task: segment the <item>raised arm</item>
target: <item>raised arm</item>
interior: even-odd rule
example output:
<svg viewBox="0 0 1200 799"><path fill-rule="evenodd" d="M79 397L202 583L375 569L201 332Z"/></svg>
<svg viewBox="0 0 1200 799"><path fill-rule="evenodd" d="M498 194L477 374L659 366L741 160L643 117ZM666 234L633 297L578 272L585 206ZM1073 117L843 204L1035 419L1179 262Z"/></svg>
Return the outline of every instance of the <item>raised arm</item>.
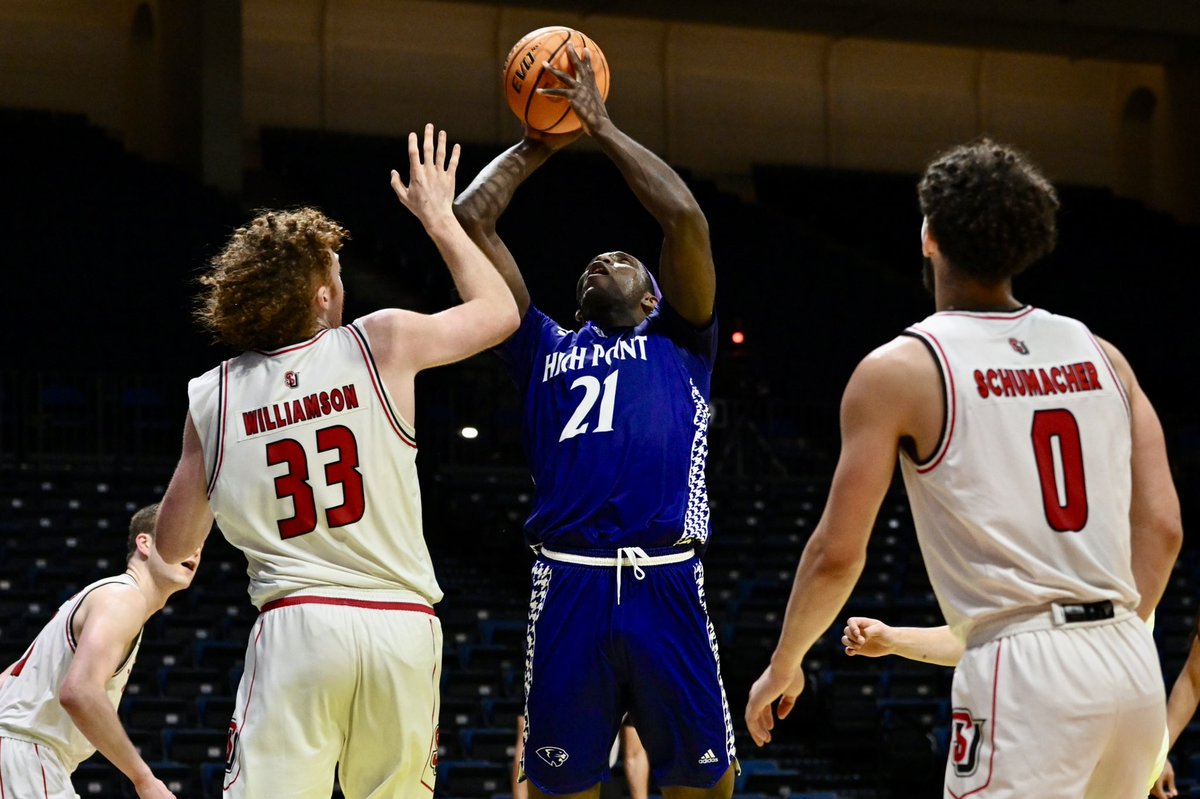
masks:
<svg viewBox="0 0 1200 799"><path fill-rule="evenodd" d="M410 183L405 185L396 171L392 171L391 184L398 198L421 222L443 258L463 302L444 311L429 315L389 308L369 315L363 320L372 341L377 364L403 415L413 419L412 377L422 369L459 361L503 341L517 329L520 320L512 293L481 249L471 240L453 214L454 182L459 156L459 145L454 145L447 162L447 144L445 131L438 133L435 149L433 125L426 125L421 148L415 132L409 135Z"/></svg>
<svg viewBox="0 0 1200 799"><path fill-rule="evenodd" d="M516 302L519 315L523 318L530 305L529 293L515 259L496 231L497 220L507 208L517 188L555 152L577 138L579 134L567 134L535 136L529 133L522 141L503 152L484 168L454 202L453 209L455 215L470 237L488 257L509 288Z"/></svg>
<svg viewBox="0 0 1200 799"><path fill-rule="evenodd" d="M147 615L145 600L137 590L124 586L105 586L93 592L84 601L75 619L77 646L60 689L60 702L76 726L97 749L132 782L140 799L166 799L174 796L153 773L129 739L105 690L106 683L122 664Z"/></svg>
<svg viewBox="0 0 1200 799"><path fill-rule="evenodd" d="M664 296L679 315L697 327L704 326L712 319L715 297L715 273L707 221L695 198L679 175L658 156L629 137L612 122L596 84L589 51L584 50L582 57L568 44L568 53L575 72L573 76L547 66L564 86L560 88L538 89L541 93L567 98L589 134L615 164L638 199L661 226L664 236L659 268L661 288Z"/></svg>
<svg viewBox="0 0 1200 799"><path fill-rule="evenodd" d="M1107 342L1101 340L1101 344L1125 386L1130 403L1132 444L1131 464L1132 484L1130 515L1132 543L1132 567L1137 588L1142 597L1137 612L1143 620L1148 619L1162 597L1182 543L1181 511L1167 456L1163 431L1155 410L1139 384L1127 360L1117 349Z"/></svg>

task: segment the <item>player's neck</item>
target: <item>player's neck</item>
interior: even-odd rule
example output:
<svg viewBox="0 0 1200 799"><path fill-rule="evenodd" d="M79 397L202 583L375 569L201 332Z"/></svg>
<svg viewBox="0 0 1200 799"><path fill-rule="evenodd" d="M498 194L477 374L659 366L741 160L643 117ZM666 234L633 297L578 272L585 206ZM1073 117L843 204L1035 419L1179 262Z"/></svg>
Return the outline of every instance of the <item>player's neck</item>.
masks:
<svg viewBox="0 0 1200 799"><path fill-rule="evenodd" d="M639 310L635 311L627 308L614 308L587 320L596 326L607 332L609 331L634 327L642 322L645 318L645 314Z"/></svg>
<svg viewBox="0 0 1200 799"><path fill-rule="evenodd" d="M1011 311L1022 307L1022 303L1013 296L1011 282L1007 280L995 285L982 284L971 279L959 277L951 273L939 274L935 287L935 304L937 311Z"/></svg>
<svg viewBox="0 0 1200 799"><path fill-rule="evenodd" d="M155 613L162 609L170 595L174 593L177 589L172 586L163 585L155 580L149 569L142 567L136 563L132 562L127 565L126 574L133 578L133 579L146 601L147 611L147 619Z"/></svg>

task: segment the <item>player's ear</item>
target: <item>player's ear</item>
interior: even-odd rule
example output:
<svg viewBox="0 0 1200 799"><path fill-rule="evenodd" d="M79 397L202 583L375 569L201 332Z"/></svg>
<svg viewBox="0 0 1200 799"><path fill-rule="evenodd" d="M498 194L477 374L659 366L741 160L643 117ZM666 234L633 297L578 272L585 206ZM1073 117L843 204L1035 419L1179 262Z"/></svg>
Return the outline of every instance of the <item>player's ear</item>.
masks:
<svg viewBox="0 0 1200 799"><path fill-rule="evenodd" d="M647 292L641 300L642 311L648 316L649 316L658 305L658 299L653 293Z"/></svg>
<svg viewBox="0 0 1200 799"><path fill-rule="evenodd" d="M149 557L155 546L153 536L149 533L139 533L135 538L135 542L138 553L145 558Z"/></svg>
<svg viewBox="0 0 1200 799"><path fill-rule="evenodd" d="M923 257L928 258L932 258L934 254L938 252L939 248L935 237L930 229L927 218L923 220L921 231L921 240Z"/></svg>
<svg viewBox="0 0 1200 799"><path fill-rule="evenodd" d="M581 309L576 311L575 316L575 320L578 322L583 322L584 320Z"/></svg>

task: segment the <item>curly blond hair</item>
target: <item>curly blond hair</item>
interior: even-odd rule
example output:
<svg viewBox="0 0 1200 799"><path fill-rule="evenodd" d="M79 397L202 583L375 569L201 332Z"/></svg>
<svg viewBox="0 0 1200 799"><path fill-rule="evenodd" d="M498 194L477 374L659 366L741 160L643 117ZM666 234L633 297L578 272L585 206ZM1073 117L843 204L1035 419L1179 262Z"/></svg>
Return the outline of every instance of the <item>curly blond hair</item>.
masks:
<svg viewBox="0 0 1200 799"><path fill-rule="evenodd" d="M198 279L202 287L194 317L220 342L239 350L271 350L311 337L316 328L312 303L314 290L326 279L332 263L331 252L336 252L350 235L340 225L313 207L291 210L263 211L245 227L237 229L223 251L211 260L209 271Z"/></svg>

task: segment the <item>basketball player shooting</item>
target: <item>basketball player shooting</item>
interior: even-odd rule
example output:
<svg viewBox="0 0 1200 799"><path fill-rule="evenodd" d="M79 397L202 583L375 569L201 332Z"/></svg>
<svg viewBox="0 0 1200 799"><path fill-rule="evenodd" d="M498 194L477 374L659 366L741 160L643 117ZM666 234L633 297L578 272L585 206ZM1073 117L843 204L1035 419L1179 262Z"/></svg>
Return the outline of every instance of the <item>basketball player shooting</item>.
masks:
<svg viewBox="0 0 1200 799"><path fill-rule="evenodd" d="M842 448L822 517L801 557L778 644L767 669L752 687L744 718L757 745L770 741L775 699L780 719L788 715L804 685L803 657L833 622L865 565L867 541L899 458L929 577L951 632L965 646L954 675L952 741L945 782L947 796L964 796L987 787L987 797L1141 797L1160 747L1165 721L1163 685L1152 637L1144 623L1162 595L1181 541L1180 514L1158 418L1122 353L1075 320L1022 304L1012 296L1012 278L1054 248L1058 199L1052 186L1021 153L986 139L954 148L931 162L920 182L921 242L937 312L863 359L849 380L841 406ZM954 650L927 655L945 663Z"/></svg>
<svg viewBox="0 0 1200 799"><path fill-rule="evenodd" d="M639 201L660 224L664 236L660 257L661 301L645 264L617 249L591 257L576 282L578 332L563 328L534 307L514 257L496 233L496 222L522 181L575 136L527 135L488 165L456 201L456 213L505 279L523 316L520 329L499 350L522 396L525 442L536 486L533 511L525 526L526 541L539 553L533 567L525 681L527 705L524 768L532 796L596 797L608 767L608 754L626 711L634 713L656 784L670 799L731 797L736 764L731 723L720 677L716 640L706 609L699 550L711 534L704 476L711 371L716 350L715 277L706 218L683 180L664 162L613 124L597 88L588 51L567 47L574 74L554 70L561 86L542 91L568 100L587 132L616 166Z"/></svg>

